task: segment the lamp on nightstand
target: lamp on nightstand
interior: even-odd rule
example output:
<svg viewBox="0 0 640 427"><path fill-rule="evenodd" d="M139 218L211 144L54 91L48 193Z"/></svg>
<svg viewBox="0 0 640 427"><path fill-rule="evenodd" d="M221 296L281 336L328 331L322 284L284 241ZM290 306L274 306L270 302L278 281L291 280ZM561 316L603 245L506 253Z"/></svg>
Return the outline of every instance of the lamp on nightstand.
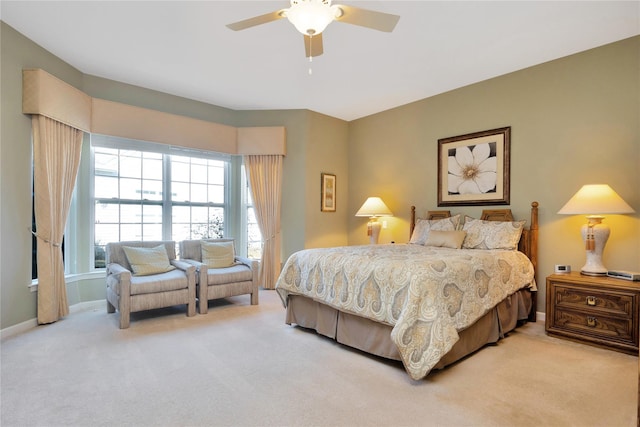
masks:
<svg viewBox="0 0 640 427"><path fill-rule="evenodd" d="M581 231L586 250L586 263L581 269L582 274L595 276L606 275L607 271L602 262L602 254L610 233L609 227L601 222L604 218L603 214L626 214L636 212L607 184L593 184L583 186L560 210L557 214L587 214L587 224L583 225Z"/></svg>
<svg viewBox="0 0 640 427"><path fill-rule="evenodd" d="M393 216L393 214L380 197L369 197L354 216L361 217L371 217L367 225L367 233L370 238L370 244L377 244L381 227L381 224L378 222L377 217L382 216Z"/></svg>

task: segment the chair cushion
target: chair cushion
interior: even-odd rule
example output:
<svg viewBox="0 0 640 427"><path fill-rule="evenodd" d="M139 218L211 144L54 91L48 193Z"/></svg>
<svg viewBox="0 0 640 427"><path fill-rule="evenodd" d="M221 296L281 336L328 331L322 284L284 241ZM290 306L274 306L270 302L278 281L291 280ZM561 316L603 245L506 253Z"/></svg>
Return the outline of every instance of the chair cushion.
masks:
<svg viewBox="0 0 640 427"><path fill-rule="evenodd" d="M140 247L132 247L122 246L127 258L127 259L132 268L134 276L139 276L152 275L166 272L176 269L170 262L166 249L164 245L160 245L152 248Z"/></svg>
<svg viewBox="0 0 640 427"><path fill-rule="evenodd" d="M184 271L176 269L175 270L159 274L144 276L132 276L131 281L131 295L147 294L154 293L159 293L168 291L179 290L188 288L188 280Z"/></svg>
<svg viewBox="0 0 640 427"><path fill-rule="evenodd" d="M233 241L215 242L211 242L201 241L202 261L209 269L224 268L232 266L235 262L235 258Z"/></svg>
<svg viewBox="0 0 640 427"><path fill-rule="evenodd" d="M238 264L230 267L210 269L207 270L208 285L217 285L247 281L251 281L253 277L253 271L246 265L242 264Z"/></svg>

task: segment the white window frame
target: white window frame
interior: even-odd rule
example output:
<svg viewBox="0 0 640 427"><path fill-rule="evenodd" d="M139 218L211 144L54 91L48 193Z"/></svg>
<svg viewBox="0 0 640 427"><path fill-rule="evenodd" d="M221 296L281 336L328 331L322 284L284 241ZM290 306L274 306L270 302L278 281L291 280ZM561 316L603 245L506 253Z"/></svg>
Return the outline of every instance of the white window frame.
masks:
<svg viewBox="0 0 640 427"><path fill-rule="evenodd" d="M98 146L107 148L140 151L148 151L165 155L176 155L188 157L196 157L222 161L226 162L225 171L225 201L222 207L224 211L224 233L225 237L229 236L231 231L229 219L232 211L231 206L231 189L233 185L231 171L233 164L231 155L209 151L190 149L182 147L152 142L128 139L103 135L91 134L90 174L90 188L89 192L90 204L90 258L90 270L99 272L105 268L96 268L95 263L95 196L94 192L95 184L95 160L94 147ZM168 222L163 220L163 240L171 240L171 200L163 199L163 218L169 218ZM170 161L163 157L163 165L164 169L163 184L166 195L170 186ZM240 226L244 231L247 227L244 221Z"/></svg>
<svg viewBox="0 0 640 427"><path fill-rule="evenodd" d="M243 162L241 166L241 221L242 225L241 240L241 246L244 252L243 256L249 256L249 228L248 209L252 207L255 211L255 207L253 203L249 204L249 193L250 189L249 180L247 179L246 168Z"/></svg>

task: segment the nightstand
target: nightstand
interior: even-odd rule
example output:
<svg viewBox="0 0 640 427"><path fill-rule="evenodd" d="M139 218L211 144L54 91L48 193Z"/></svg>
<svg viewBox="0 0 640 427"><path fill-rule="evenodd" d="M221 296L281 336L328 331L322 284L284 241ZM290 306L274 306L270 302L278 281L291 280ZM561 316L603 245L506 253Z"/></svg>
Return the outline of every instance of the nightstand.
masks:
<svg viewBox="0 0 640 427"><path fill-rule="evenodd" d="M569 339L638 356L639 345L639 327L640 283L600 276L588 276L575 272L563 274L554 274L547 277L546 282L546 332L550 335Z"/></svg>

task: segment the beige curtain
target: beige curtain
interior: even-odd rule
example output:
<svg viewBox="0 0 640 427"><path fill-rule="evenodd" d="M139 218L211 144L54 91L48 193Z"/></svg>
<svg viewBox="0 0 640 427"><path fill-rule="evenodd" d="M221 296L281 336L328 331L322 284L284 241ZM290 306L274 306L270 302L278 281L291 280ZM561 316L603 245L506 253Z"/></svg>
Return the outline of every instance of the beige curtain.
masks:
<svg viewBox="0 0 640 427"><path fill-rule="evenodd" d="M80 161L83 133L79 130L44 116L34 115L32 121L34 152L34 195L37 247L38 291L38 323L42 324L54 322L67 315L69 310L66 292L62 249L61 244Z"/></svg>
<svg viewBox="0 0 640 427"><path fill-rule="evenodd" d="M279 155L248 155L243 157L251 188L256 216L263 240L263 251L260 266L260 282L265 289L274 289L277 278L280 272L281 244L281 192L283 156Z"/></svg>

